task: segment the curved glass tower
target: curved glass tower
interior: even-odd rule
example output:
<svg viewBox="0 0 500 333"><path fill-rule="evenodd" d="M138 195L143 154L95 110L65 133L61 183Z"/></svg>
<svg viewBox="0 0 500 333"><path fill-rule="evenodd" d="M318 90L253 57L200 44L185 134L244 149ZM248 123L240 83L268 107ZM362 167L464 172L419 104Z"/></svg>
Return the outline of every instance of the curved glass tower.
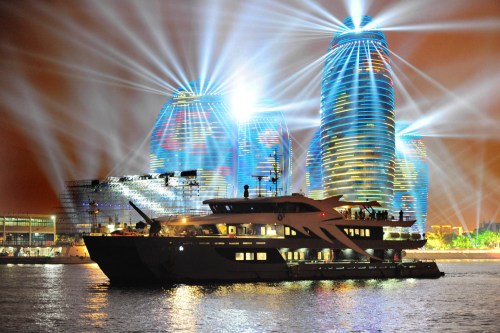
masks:
<svg viewBox="0 0 500 333"><path fill-rule="evenodd" d="M220 95L213 93L214 87L209 91L203 91L199 81L194 81L183 87L179 87L178 91L168 101L161 110L153 129L150 150L150 172L155 173L162 173L176 171L197 170L197 176L196 181L199 185L200 199L207 198L231 196L234 189L234 184L235 130L227 106Z"/></svg>
<svg viewBox="0 0 500 333"><path fill-rule="evenodd" d="M307 193L308 197L315 199L323 199L323 184L321 162L322 161L321 154L321 144L320 146L321 133L319 127L311 140L307 154L306 159L306 177Z"/></svg>
<svg viewBox="0 0 500 333"><path fill-rule="evenodd" d="M383 33L370 27L371 17L363 16L359 27L354 26L353 20L349 17L344 20L345 29L336 33L331 41L325 62L322 81L321 110L321 137L323 181L325 197L342 194L346 200L376 200L386 208L392 208L395 156L394 97L390 63L386 40Z"/></svg>
<svg viewBox="0 0 500 333"><path fill-rule="evenodd" d="M257 112L249 121L241 122L238 126L238 155L237 178L237 196L242 196L244 185L249 185L249 193L250 197L257 197L259 194L259 185L261 196L271 196L275 195L277 189L278 195L285 195L290 193L291 171L291 148L290 135L283 116L281 112L270 111L268 112ZM272 180L276 178L276 170L278 174L278 182ZM259 184L258 176L262 176L261 180Z"/></svg>
<svg viewBox="0 0 500 333"><path fill-rule="evenodd" d="M417 133L404 131L409 125L397 123L396 128L396 163L394 183L394 198L393 215L398 217L398 212L402 210L408 215L418 220L412 227L412 231L420 233L425 233L426 229L427 212L428 204L428 164L426 150L422 137Z"/></svg>

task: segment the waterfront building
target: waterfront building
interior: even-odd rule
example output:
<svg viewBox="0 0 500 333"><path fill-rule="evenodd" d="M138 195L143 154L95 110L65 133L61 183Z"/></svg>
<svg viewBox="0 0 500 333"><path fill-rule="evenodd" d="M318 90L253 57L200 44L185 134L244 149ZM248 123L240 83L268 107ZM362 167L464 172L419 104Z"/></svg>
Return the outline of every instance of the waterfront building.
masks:
<svg viewBox="0 0 500 333"><path fill-rule="evenodd" d="M371 17L363 16L359 26L355 26L351 17L344 19L345 28L335 34L329 46L323 70L321 101L321 140L323 183L325 197L342 194L346 200L355 201L376 200L389 209L393 196L395 157L394 101L393 84L388 49L384 34L371 26Z"/></svg>
<svg viewBox="0 0 500 333"><path fill-rule="evenodd" d="M323 186L322 171L321 160L322 162L321 153L321 146L320 141L321 137L320 128L318 128L311 140L307 153L306 160L306 177L307 193L308 197L319 200L319 199L323 199Z"/></svg>
<svg viewBox="0 0 500 333"><path fill-rule="evenodd" d="M197 170L197 181L200 186L200 204L203 199L231 196L234 192L234 182L235 178L234 169L236 128L222 95L215 92L217 87L212 84L209 89L200 85L200 81L192 81L184 87L179 87L177 92L168 101L161 110L153 129L150 150L150 173L164 173L176 170Z"/></svg>
<svg viewBox="0 0 500 333"><path fill-rule="evenodd" d="M12 245L33 246L50 245L55 241L56 229L56 217L51 215L31 214L19 214L13 215L13 214L0 216L0 240L3 245Z"/></svg>
<svg viewBox="0 0 500 333"><path fill-rule="evenodd" d="M237 196L242 197L244 185L248 185L250 197L264 196L285 195L290 194L291 171L291 144L290 135L282 112L276 111L262 111L254 114L252 118L242 121L238 125L238 146L237 169Z"/></svg>
<svg viewBox="0 0 500 333"><path fill-rule="evenodd" d="M56 240L56 217L51 215L31 214L9 214L0 216L0 255L7 256L11 256L15 255L20 256L45 256L54 254L53 246Z"/></svg>
<svg viewBox="0 0 500 333"><path fill-rule="evenodd" d="M418 220L412 227L412 231L421 233L425 232L426 228L428 204L428 182L429 176L427 156L425 145L421 136L417 132L407 132L408 124L403 124L398 122L396 128L396 158L394 182L394 205L392 210L395 217L401 209L405 215Z"/></svg>

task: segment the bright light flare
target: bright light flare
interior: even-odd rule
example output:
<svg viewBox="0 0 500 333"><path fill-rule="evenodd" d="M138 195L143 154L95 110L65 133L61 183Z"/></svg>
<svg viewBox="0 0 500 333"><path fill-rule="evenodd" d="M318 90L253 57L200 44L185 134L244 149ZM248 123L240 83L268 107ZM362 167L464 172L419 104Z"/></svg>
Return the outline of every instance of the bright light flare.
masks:
<svg viewBox="0 0 500 333"><path fill-rule="evenodd" d="M352 19L354 26L356 31L360 30L360 28L362 17L364 13L364 7L363 9L364 2L360 0L348 0L350 1L346 1L346 6Z"/></svg>
<svg viewBox="0 0 500 333"><path fill-rule="evenodd" d="M247 121L251 119L253 114L258 111L258 97L259 95L256 89L251 86L242 84L237 84L235 89L230 93L230 110L234 118L239 122L243 122Z"/></svg>

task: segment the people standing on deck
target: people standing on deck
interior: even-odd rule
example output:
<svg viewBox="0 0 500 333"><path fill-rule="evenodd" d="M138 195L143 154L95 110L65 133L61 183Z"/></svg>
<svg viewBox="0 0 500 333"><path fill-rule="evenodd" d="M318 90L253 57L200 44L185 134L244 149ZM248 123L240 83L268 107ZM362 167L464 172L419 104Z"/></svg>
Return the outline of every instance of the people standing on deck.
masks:
<svg viewBox="0 0 500 333"><path fill-rule="evenodd" d="M404 213L402 209L401 209L399 213L399 221L403 221L403 217Z"/></svg>

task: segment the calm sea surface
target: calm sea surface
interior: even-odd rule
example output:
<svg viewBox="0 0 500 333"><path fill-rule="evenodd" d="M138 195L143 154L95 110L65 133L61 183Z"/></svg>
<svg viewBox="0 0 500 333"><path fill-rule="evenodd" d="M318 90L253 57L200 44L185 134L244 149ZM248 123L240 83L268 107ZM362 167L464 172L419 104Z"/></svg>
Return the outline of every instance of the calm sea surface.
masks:
<svg viewBox="0 0 500 333"><path fill-rule="evenodd" d="M0 332L251 332L500 332L500 261L483 262L440 262L439 266L447 275L437 280L379 280L317 281L197 286L179 285L167 288L118 287L111 285L96 265L0 265Z"/></svg>

